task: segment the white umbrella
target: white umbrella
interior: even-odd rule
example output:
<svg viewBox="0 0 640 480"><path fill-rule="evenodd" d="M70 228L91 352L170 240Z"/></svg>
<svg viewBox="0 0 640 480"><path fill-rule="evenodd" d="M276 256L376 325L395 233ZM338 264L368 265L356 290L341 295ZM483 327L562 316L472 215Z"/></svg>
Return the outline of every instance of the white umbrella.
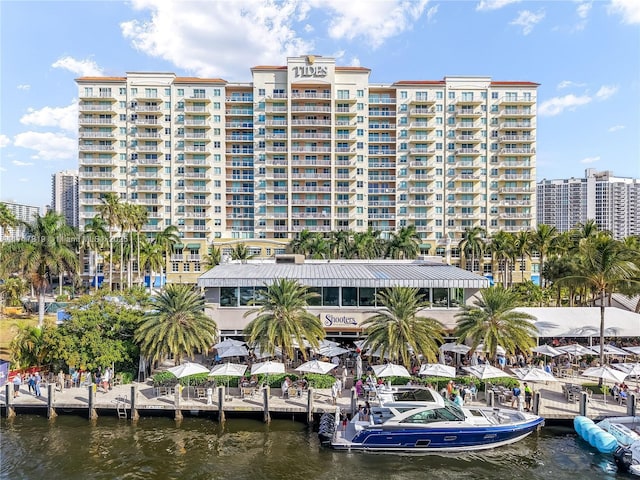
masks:
<svg viewBox="0 0 640 480"><path fill-rule="evenodd" d="M611 345L605 344L603 347L603 355L613 355L624 356L631 355L631 353L624 350ZM600 352L600 345L595 345L588 348L599 355Z"/></svg>
<svg viewBox="0 0 640 480"><path fill-rule="evenodd" d="M519 379L524 381L541 382L549 382L547 381L555 382L559 380L550 373L540 368L530 367L532 368L513 368L512 371Z"/></svg>
<svg viewBox="0 0 640 480"><path fill-rule="evenodd" d="M581 374L586 377L601 379L605 381L609 380L617 383L621 382L627 377L627 373L612 368L608 366L604 365L604 366L588 368ZM603 395L605 405L607 396L605 392Z"/></svg>
<svg viewBox="0 0 640 480"><path fill-rule="evenodd" d="M183 364L169 368L168 371L175 375L177 378L181 378L188 377L192 375L205 373L209 374L209 369L201 364L190 362L185 362ZM187 387L188 398L190 398L189 385L189 380L188 378Z"/></svg>
<svg viewBox="0 0 640 480"><path fill-rule="evenodd" d="M506 350L502 346L498 345L496 349L496 354L500 355L504 355L506 354ZM476 347L475 351L486 353L488 353L488 350L485 350L485 346L481 343Z"/></svg>
<svg viewBox="0 0 640 480"><path fill-rule="evenodd" d="M456 374L456 369L452 366L443 365L438 363L439 364L423 364L420 369L419 374L420 375L449 378L455 378Z"/></svg>
<svg viewBox="0 0 640 480"><path fill-rule="evenodd" d="M264 374L268 375L271 374L280 374L285 373L285 366L282 362L269 361L253 364L251 370L251 375Z"/></svg>
<svg viewBox="0 0 640 480"><path fill-rule="evenodd" d="M219 358L241 357L248 356L249 352L246 347L242 345L234 346L225 348L217 353Z"/></svg>
<svg viewBox="0 0 640 480"><path fill-rule="evenodd" d="M235 346L238 346L245 345L245 342L233 339L226 339L214 345L213 348L214 348L218 350L227 348Z"/></svg>
<svg viewBox="0 0 640 480"><path fill-rule="evenodd" d="M631 346L633 347L622 347L626 350L636 355L640 355L640 346L634 346L636 347Z"/></svg>
<svg viewBox="0 0 640 480"><path fill-rule="evenodd" d="M342 355L349 352L349 350L338 346L328 346L330 347L325 347L319 350L318 350L317 354L325 356L330 357Z"/></svg>
<svg viewBox="0 0 640 480"><path fill-rule="evenodd" d="M411 377L411 376L407 369L403 366L391 363L381 365L376 365L372 367L376 377L381 377L379 378L396 376L399 377Z"/></svg>
<svg viewBox="0 0 640 480"><path fill-rule="evenodd" d="M440 351L445 352L450 352L462 354L466 354L471 348L467 345L455 343L451 342L452 343L445 343L439 347Z"/></svg>
<svg viewBox="0 0 640 480"><path fill-rule="evenodd" d="M593 355L593 351L588 348L578 344L572 344L556 348L564 353L575 356Z"/></svg>
<svg viewBox="0 0 640 480"><path fill-rule="evenodd" d="M214 366L209 373L209 376L242 377L245 373L248 366L241 364L230 363L227 363ZM229 389L229 379L227 379L227 393Z"/></svg>
<svg viewBox="0 0 640 480"><path fill-rule="evenodd" d="M484 364L475 366L467 367L462 367L472 375L481 380L504 377L511 377L511 375L498 368L492 366L488 364Z"/></svg>
<svg viewBox="0 0 640 480"><path fill-rule="evenodd" d="M563 352L549 345L545 344L543 344L532 349L532 353L533 352L546 356L555 357L563 354Z"/></svg>
<svg viewBox="0 0 640 480"><path fill-rule="evenodd" d="M615 363L611 365L620 370L626 372L627 376L636 377L640 376L640 363Z"/></svg>
<svg viewBox="0 0 640 480"><path fill-rule="evenodd" d="M253 350L253 353L256 359L260 359L269 358L276 356L282 357L282 351L279 347L275 347L275 355L267 352L262 352L260 348L261 347L256 346Z"/></svg>
<svg viewBox="0 0 640 480"><path fill-rule="evenodd" d="M333 369L337 367L337 365L327 362L317 360L313 360L304 363L295 369L296 371L308 373L326 374Z"/></svg>

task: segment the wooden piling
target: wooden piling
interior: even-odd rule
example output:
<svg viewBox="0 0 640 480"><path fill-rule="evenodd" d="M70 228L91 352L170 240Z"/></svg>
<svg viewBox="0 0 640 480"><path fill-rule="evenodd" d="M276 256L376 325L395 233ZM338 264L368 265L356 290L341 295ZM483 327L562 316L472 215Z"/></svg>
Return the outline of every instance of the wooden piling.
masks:
<svg viewBox="0 0 640 480"><path fill-rule="evenodd" d="M541 397L539 392L535 392L534 394L533 401L532 410L534 414L539 415Z"/></svg>
<svg viewBox="0 0 640 480"><path fill-rule="evenodd" d="M52 419L56 417L57 415L54 405L55 401L55 384L49 383L47 386L47 391L48 395L47 402L47 418Z"/></svg>
<svg viewBox="0 0 640 480"><path fill-rule="evenodd" d="M311 386L308 390L307 394L307 424L311 425L313 422L313 416L314 400L313 396L314 394L314 390Z"/></svg>
<svg viewBox="0 0 640 480"><path fill-rule="evenodd" d="M587 416L587 415L588 393L584 391L580 393L579 404L579 415L582 416Z"/></svg>
<svg viewBox="0 0 640 480"><path fill-rule="evenodd" d="M266 423L270 423L271 419L270 415L269 406L270 386L266 385L268 386L264 387L262 391L263 395L264 422Z"/></svg>
<svg viewBox="0 0 640 480"><path fill-rule="evenodd" d="M628 393L627 400L627 415L630 416L636 416L637 403L636 402L636 393Z"/></svg>
<svg viewBox="0 0 640 480"><path fill-rule="evenodd" d="M358 398L356 390L353 386L350 391L351 391L351 400L350 404L351 416L352 418L357 412L357 406Z"/></svg>
<svg viewBox="0 0 640 480"><path fill-rule="evenodd" d="M182 386L178 383L175 388L174 406L175 410L175 417L174 417L176 421L180 421L184 418L183 417L180 404L181 402Z"/></svg>
<svg viewBox="0 0 640 480"><path fill-rule="evenodd" d="M10 382L5 385L6 412L6 418L12 418L16 416L15 410L13 406L13 386Z"/></svg>
<svg viewBox="0 0 640 480"><path fill-rule="evenodd" d="M218 417L219 423L223 424L225 421L224 407L225 391L225 387L223 386L219 386L218 388L217 386L218 408Z"/></svg>
<svg viewBox="0 0 640 480"><path fill-rule="evenodd" d="M94 420L98 418L97 411L95 408L95 396L97 385L93 383L87 387L88 393L88 417L90 420Z"/></svg>
<svg viewBox="0 0 640 480"><path fill-rule="evenodd" d="M131 411L131 418L132 422L135 422L139 420L140 416L137 407L137 387L136 385L132 385L130 390L131 394L131 405L130 403Z"/></svg>

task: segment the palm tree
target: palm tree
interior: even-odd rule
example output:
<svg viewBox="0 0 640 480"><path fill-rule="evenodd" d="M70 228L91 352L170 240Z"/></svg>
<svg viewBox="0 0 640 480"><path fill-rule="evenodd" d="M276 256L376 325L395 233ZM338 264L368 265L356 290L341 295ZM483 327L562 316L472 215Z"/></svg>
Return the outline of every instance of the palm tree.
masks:
<svg viewBox="0 0 640 480"><path fill-rule="evenodd" d="M212 243L208 248L207 253L204 258L203 262L206 268L213 268L221 263L221 252L220 248L216 246Z"/></svg>
<svg viewBox="0 0 640 480"><path fill-rule="evenodd" d="M50 211L43 216L36 214L33 223L26 225L26 240L21 240L5 244L3 248L4 252L3 259L11 270L24 272L38 292L39 314L38 328L42 327L44 320L46 288L49 284L52 275L62 271L77 273L78 257L71 243L74 238L74 232L72 228L67 226L63 215Z"/></svg>
<svg viewBox="0 0 640 480"><path fill-rule="evenodd" d="M203 297L188 285L182 284L169 284L158 296L151 299L148 305L150 309L145 315L134 336L134 340L140 344L141 353L155 363L173 355L175 365L179 365L184 355L190 357L197 353L206 352L215 342L218 331L216 323L204 313L205 303Z"/></svg>
<svg viewBox="0 0 640 480"><path fill-rule="evenodd" d="M12 277L6 279L0 286L0 293L2 297L3 303L10 307L16 307L21 305L21 299L28 291L28 286L26 281L19 277Z"/></svg>
<svg viewBox="0 0 640 480"><path fill-rule="evenodd" d="M412 259L416 258L420 251L420 238L416 230L416 226L412 224L402 228L396 232L392 233L388 246L387 255L394 259Z"/></svg>
<svg viewBox="0 0 640 480"><path fill-rule="evenodd" d="M531 233L528 229L517 233L514 238L514 254L520 258L520 262L519 268L521 272L521 282L523 283L525 280L524 273L524 269L523 265L525 261L525 256L530 256Z"/></svg>
<svg viewBox="0 0 640 480"><path fill-rule="evenodd" d="M142 205L136 205L132 215L131 224L132 229L136 231L137 265L138 278L140 277L141 267L141 245L143 241L141 234L143 226L147 223L148 217L148 212L146 207Z"/></svg>
<svg viewBox="0 0 640 480"><path fill-rule="evenodd" d="M318 232L312 232L308 229L304 229L294 238L293 238L289 244L289 248L291 249L292 253L297 254L307 255L310 249L310 245L312 238L318 236Z"/></svg>
<svg viewBox="0 0 640 480"><path fill-rule="evenodd" d="M15 331L9 347L11 353L12 361L17 368L26 368L34 366L43 366L47 358L51 353L49 345L47 341L47 327L38 328L24 322L19 322L14 325Z"/></svg>
<svg viewBox="0 0 640 480"><path fill-rule="evenodd" d="M570 281L574 279L579 279L592 288L599 301L600 311L600 365L604 364L605 301L606 296L626 283L640 283L640 269L636 263L635 253L631 250L624 248L622 243L613 239L608 235L602 233L588 239L580 245L579 268L580 274L567 277L559 282Z"/></svg>
<svg viewBox="0 0 640 480"><path fill-rule="evenodd" d="M169 251L172 249L173 245L180 241L179 232L175 226L171 225L165 228L162 232L158 233L154 241L159 246L163 253L164 259L160 269L160 284L162 287L165 283L164 278L164 268L166 260L169 256Z"/></svg>
<svg viewBox="0 0 640 480"><path fill-rule="evenodd" d="M385 243L380 237L380 232L369 227L366 232L356 232L353 237L353 253L360 259L366 259L381 258L383 254L386 250Z"/></svg>
<svg viewBox="0 0 640 480"><path fill-rule="evenodd" d="M260 297L256 298L252 303L258 307L245 312L245 317L256 315L245 328L244 333L249 343L258 346L262 352L274 355L277 347L281 349L285 357L292 358L294 354L294 344L302 345L305 339L313 347L317 348L321 339L325 336L324 328L319 318L306 310L310 299L317 296L295 280L283 278L276 280L265 289ZM307 353L305 349L301 349L302 356L307 359Z"/></svg>
<svg viewBox="0 0 640 480"><path fill-rule="evenodd" d="M98 264L99 254L109 242L109 235L107 231L107 224L101 216L96 215L85 225L81 240L83 248L88 250L90 257L89 261L90 269L90 274L93 267L95 287L96 291L99 285L98 276Z"/></svg>
<svg viewBox="0 0 640 480"><path fill-rule="evenodd" d="M105 220L109 228L109 290L112 290L113 282L113 251L114 227L118 225L120 212L120 200L116 193L112 192L107 192L102 198L102 204L98 206L98 211Z"/></svg>
<svg viewBox="0 0 640 480"><path fill-rule="evenodd" d="M5 203L0 203L0 242L2 241L8 228L17 226L20 223L13 213L9 209Z"/></svg>
<svg viewBox="0 0 640 480"><path fill-rule="evenodd" d="M382 357L388 355L392 361L400 362L409 368L411 361L410 350L417 356L421 354L429 361L433 362L437 360L439 344L442 344L443 326L436 320L428 317L420 316L420 311L427 307L428 303L416 288L402 287L396 287L378 292L377 301L384 308L361 324L368 338L363 347L379 351Z"/></svg>
<svg viewBox="0 0 640 480"><path fill-rule="evenodd" d="M510 233L500 230L492 235L489 247L493 258L493 262L497 265L498 273L502 272L502 284L506 287L509 282L509 269L510 271L509 259L512 258L513 244L514 246L513 237Z"/></svg>
<svg viewBox="0 0 640 480"><path fill-rule="evenodd" d="M486 230L478 226L471 228L465 228L458 246L462 256L461 263L461 267L466 269L466 259L468 255L471 257L471 271L475 272L475 259L477 258L481 259L486 247L484 238L486 237Z"/></svg>
<svg viewBox="0 0 640 480"><path fill-rule="evenodd" d="M531 249L538 252L540 261L539 260L540 284L543 288L547 285L543 275L544 265L544 260L547 254L552 250L558 234L556 227L543 224L540 224L535 231L532 232L531 239Z"/></svg>
<svg viewBox="0 0 640 480"><path fill-rule="evenodd" d="M336 259L341 258L347 258L350 247L351 235L350 231L346 230L337 230L331 232L329 242L329 248L331 253L331 257Z"/></svg>
<svg viewBox="0 0 640 480"><path fill-rule="evenodd" d="M239 260L242 264L247 263L248 260L254 257L250 252L246 244L242 243L238 243L232 250L231 257L234 260Z"/></svg>
<svg viewBox="0 0 640 480"><path fill-rule="evenodd" d="M496 360L498 345L502 345L508 354L515 354L517 350L525 352L535 346L536 326L530 321L536 319L532 315L514 310L518 305L518 294L510 289L506 289L501 286L494 286L487 289L482 290L479 298L475 300L473 305L463 305L460 312L454 315L458 318L457 322L456 335L461 343L469 339L471 343L472 351L476 349L479 344L483 343L489 358Z"/></svg>
<svg viewBox="0 0 640 480"><path fill-rule="evenodd" d="M149 292L151 292L155 283L155 279L154 272L161 272L164 266L164 251L158 243L154 242L149 242L145 241L141 247L140 267L142 272L149 271Z"/></svg>

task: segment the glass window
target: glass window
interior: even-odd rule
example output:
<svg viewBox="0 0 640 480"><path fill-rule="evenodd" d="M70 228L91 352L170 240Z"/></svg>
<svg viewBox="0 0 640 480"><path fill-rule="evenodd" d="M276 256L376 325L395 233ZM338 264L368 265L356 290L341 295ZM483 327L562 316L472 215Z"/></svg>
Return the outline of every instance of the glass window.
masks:
<svg viewBox="0 0 640 480"><path fill-rule="evenodd" d="M221 287L220 292L220 307L234 307L238 305L238 296L237 287Z"/></svg>
<svg viewBox="0 0 640 480"><path fill-rule="evenodd" d="M359 290L358 302L359 306L375 306L375 288L361 287Z"/></svg>
<svg viewBox="0 0 640 480"><path fill-rule="evenodd" d="M322 288L320 287L308 287L307 291L313 295L309 297L308 304L310 306L321 306L322 302Z"/></svg>
<svg viewBox="0 0 640 480"><path fill-rule="evenodd" d="M339 306L339 287L324 287L322 290L322 294L323 306Z"/></svg>
<svg viewBox="0 0 640 480"><path fill-rule="evenodd" d="M448 289L444 288L433 288L433 307L448 307Z"/></svg>
<svg viewBox="0 0 640 480"><path fill-rule="evenodd" d="M342 287L342 306L357 306L358 299L357 288L355 287Z"/></svg>
<svg viewBox="0 0 640 480"><path fill-rule="evenodd" d="M240 304L241 306L245 306L250 305L250 304L254 299L254 291L253 287L240 287L239 292L240 290L239 301L240 299Z"/></svg>

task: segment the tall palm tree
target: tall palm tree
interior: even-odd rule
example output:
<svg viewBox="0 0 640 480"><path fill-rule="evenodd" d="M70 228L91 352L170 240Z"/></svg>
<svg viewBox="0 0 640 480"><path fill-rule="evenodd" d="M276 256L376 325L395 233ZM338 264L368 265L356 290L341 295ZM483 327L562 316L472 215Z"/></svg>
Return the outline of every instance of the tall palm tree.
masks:
<svg viewBox="0 0 640 480"><path fill-rule="evenodd" d="M165 259L160 269L160 284L161 286L165 284L164 277L164 267L166 264L166 259L169 258L169 253L173 246L180 241L179 232L176 226L170 225L165 228L162 232L158 233L154 241L161 249Z"/></svg>
<svg viewBox="0 0 640 480"><path fill-rule="evenodd" d="M478 258L481 260L486 247L484 238L486 237L486 230L478 225L472 228L466 228L462 234L462 237L458 245L462 256L461 263L461 267L466 269L466 260L467 256L471 256L471 271L475 272L475 259Z"/></svg>
<svg viewBox="0 0 640 480"><path fill-rule="evenodd" d="M420 251L420 238L416 230L416 226L412 224L402 228L396 232L392 233L388 246L387 255L394 259L412 259L416 258Z"/></svg>
<svg viewBox="0 0 640 480"><path fill-rule="evenodd" d="M81 238L82 248L88 250L90 258L89 257L90 275L93 270L95 290L97 290L99 285L98 276L99 267L98 263L100 254L109 243L108 225L100 215L95 215L85 226Z"/></svg>
<svg viewBox="0 0 640 480"><path fill-rule="evenodd" d="M207 254L204 258L203 262L206 268L213 268L221 263L221 252L220 248L216 246L213 243L208 247Z"/></svg>
<svg viewBox="0 0 640 480"><path fill-rule="evenodd" d="M293 238L289 244L289 247L294 254L301 254L306 256L309 252L311 242L313 238L319 235L317 232L312 232L308 229L304 229L294 238Z"/></svg>
<svg viewBox="0 0 640 480"><path fill-rule="evenodd" d="M18 219L15 216L9 209L5 203L0 203L0 242L2 241L8 228L17 226L19 223Z"/></svg>
<svg viewBox="0 0 640 480"><path fill-rule="evenodd" d="M175 365L179 365L184 356L192 357L196 353L206 352L215 342L218 331L216 323L204 313L205 303L201 294L185 284L170 284L156 297L151 298L148 305L150 309L145 315L134 336L134 340L140 344L141 353L154 362L160 361L173 355Z"/></svg>
<svg viewBox="0 0 640 480"><path fill-rule="evenodd" d="M112 290L113 286L113 253L114 229L119 224L120 206L120 200L117 194L113 192L107 192L102 198L102 204L98 206L98 211L105 220L108 226L109 234L109 290Z"/></svg>
<svg viewBox="0 0 640 480"><path fill-rule="evenodd" d="M514 310L518 305L518 294L512 290L506 289L501 286L495 286L482 290L479 298L474 301L473 305L463 305L460 312L456 314L457 320L456 334L461 342L470 340L473 351L483 342L489 358L496 360L498 344L503 346L508 354L515 354L517 350L525 352L535 346L536 326L530 321L536 319L532 315Z"/></svg>
<svg viewBox="0 0 640 480"><path fill-rule="evenodd" d="M540 224L535 231L532 232L531 239L531 249L538 252L540 261L539 264L540 280L540 285L545 288L546 282L543 275L545 256L553 249L558 233L556 227L543 224Z"/></svg>
<svg viewBox="0 0 640 480"><path fill-rule="evenodd" d="M364 232L356 232L353 237L353 253L360 259L368 259L381 258L386 250L385 242L380 238L380 232L370 227Z"/></svg>
<svg viewBox="0 0 640 480"><path fill-rule="evenodd" d="M525 281L523 265L525 261L525 256L530 256L531 234L530 230L524 230L517 233L514 238L514 253L520 260L519 264L519 268L521 273L521 280L522 284Z"/></svg>
<svg viewBox="0 0 640 480"><path fill-rule="evenodd" d="M140 277L141 267L141 245L145 239L141 238L142 229L147 222L148 218L148 211L146 207L142 205L136 205L135 209L133 213L131 221L131 225L136 234L137 263L137 268L138 278Z"/></svg>
<svg viewBox="0 0 640 480"><path fill-rule="evenodd" d="M242 263L247 263L248 260L254 257L250 252L248 248L245 243L239 243L232 249L231 258L234 260L238 260Z"/></svg>
<svg viewBox="0 0 640 480"><path fill-rule="evenodd" d="M64 216L50 210L43 216L35 214L33 224L26 224L26 239L8 243L4 245L3 259L12 271L21 271L30 279L33 286L38 291L38 328L42 327L44 321L46 288L50 284L51 276L61 271L66 271L75 274L78 268L78 257L72 245L75 235L74 230L66 225Z"/></svg>
<svg viewBox="0 0 640 480"><path fill-rule="evenodd" d="M502 230L493 233L489 246L492 256L493 262L497 265L498 273L502 272L502 284L506 287L509 282L509 274L510 268L509 261L512 257L513 245L513 236L509 233Z"/></svg>
<svg viewBox="0 0 640 480"><path fill-rule="evenodd" d="M164 266L164 250L160 245L154 242L149 242L145 240L141 246L140 261L141 262L139 267L143 273L149 270L149 292L151 292L155 283L155 272L161 272Z"/></svg>
<svg viewBox="0 0 640 480"><path fill-rule="evenodd" d="M399 362L409 367L411 362L410 350L417 356L421 354L430 362L436 361L438 354L438 346L442 344L443 326L436 320L428 317L420 316L420 311L427 307L428 303L416 288L402 287L396 287L378 292L377 301L383 308L374 315L363 322L362 326L367 336L364 346L375 351L379 349L381 357L388 356L392 361Z"/></svg>
<svg viewBox="0 0 640 480"><path fill-rule="evenodd" d="M295 344L302 345L305 340L313 347L317 348L321 339L325 336L324 328L319 318L306 310L310 299L317 296L295 280L282 278L277 279L264 290L262 295L252 302L257 307L245 312L245 317L256 315L245 328L244 333L249 343L258 346L262 352L274 355L276 348L280 348L287 358L293 358ZM307 351L302 348L301 353L306 360Z"/></svg>
<svg viewBox="0 0 640 480"><path fill-rule="evenodd" d="M341 258L346 258L348 254L350 246L351 236L351 232L347 230L337 230L331 232L329 242L331 257L336 259Z"/></svg>
<svg viewBox="0 0 640 480"><path fill-rule="evenodd" d="M569 281L575 279L579 279L592 288L599 301L600 311L600 364L604 365L605 301L606 297L625 283L640 283L640 269L636 263L635 253L623 247L622 243L605 234L600 234L588 239L580 245L580 273L559 281Z"/></svg>

